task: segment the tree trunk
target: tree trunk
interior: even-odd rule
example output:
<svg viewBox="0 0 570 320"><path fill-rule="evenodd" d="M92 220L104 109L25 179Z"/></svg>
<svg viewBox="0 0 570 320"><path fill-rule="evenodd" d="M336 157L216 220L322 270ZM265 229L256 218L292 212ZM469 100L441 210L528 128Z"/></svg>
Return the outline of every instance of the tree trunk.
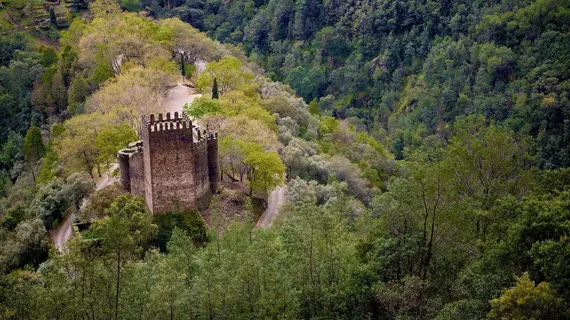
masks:
<svg viewBox="0 0 570 320"><path fill-rule="evenodd" d="M117 252L117 269L116 288L115 307L115 320L118 320L118 310L120 286L120 280L121 268L120 264L121 260L121 253L119 252Z"/></svg>

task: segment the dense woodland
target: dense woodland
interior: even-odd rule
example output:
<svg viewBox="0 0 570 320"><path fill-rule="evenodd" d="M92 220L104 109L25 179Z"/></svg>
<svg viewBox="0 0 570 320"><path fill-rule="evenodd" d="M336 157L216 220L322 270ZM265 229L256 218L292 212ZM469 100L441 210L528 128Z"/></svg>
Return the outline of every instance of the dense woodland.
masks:
<svg viewBox="0 0 570 320"><path fill-rule="evenodd" d="M53 2L11 0L0 7L0 319L566 319L570 319L570 141L570 0L439 1L237 0L110 0ZM117 151L136 139L139 115L161 111L167 100L167 91L183 76L203 95L183 110L219 135L222 181L244 186L242 192L223 191L213 197L206 222L197 212L178 212L153 218L143 200L124 192L116 183L97 190L94 183L113 168ZM255 229L257 202L283 183L289 189L278 220L269 228ZM61 253L50 244L48 233L72 212L81 229ZM224 204L230 202L239 207L240 215L226 212ZM206 61L205 70L197 69L196 61Z"/></svg>

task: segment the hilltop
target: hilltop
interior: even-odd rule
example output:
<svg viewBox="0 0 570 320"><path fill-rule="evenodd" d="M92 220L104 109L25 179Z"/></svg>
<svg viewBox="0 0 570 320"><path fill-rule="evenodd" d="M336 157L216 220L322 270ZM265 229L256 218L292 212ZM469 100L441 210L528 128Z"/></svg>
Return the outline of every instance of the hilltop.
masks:
<svg viewBox="0 0 570 320"><path fill-rule="evenodd" d="M568 68L570 2L566 0L464 1L206 0L202 1L96 0L72 12L80 2L3 2L0 42L0 165L0 317L10 319L378 319L569 319L570 202ZM117 152L140 138L140 116L181 109L202 127L218 132L220 188L216 189L208 210L177 212L175 201L167 214L153 216L144 200L116 184ZM47 236L75 222L77 231L60 253ZM258 219L267 198L283 203L270 221ZM158 162L166 170L176 166Z"/></svg>

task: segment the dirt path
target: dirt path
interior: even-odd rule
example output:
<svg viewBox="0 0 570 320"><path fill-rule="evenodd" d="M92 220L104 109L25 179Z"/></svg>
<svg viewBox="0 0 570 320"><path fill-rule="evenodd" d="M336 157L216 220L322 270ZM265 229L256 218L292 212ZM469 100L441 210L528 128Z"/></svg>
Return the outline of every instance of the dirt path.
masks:
<svg viewBox="0 0 570 320"><path fill-rule="evenodd" d="M165 109L165 112L171 112L169 113L179 112L179 114L182 110L182 108L186 103L191 104L194 99L201 96L200 94L196 94L194 89L190 88L186 86L180 81L176 86L170 89L167 98L168 102Z"/></svg>
<svg viewBox="0 0 570 320"><path fill-rule="evenodd" d="M270 194L268 198L268 204L267 208L263 214L260 218L255 228L264 228L268 227L272 225L279 212L280 207L282 206L285 200L286 190L286 186L282 186L273 190Z"/></svg>
<svg viewBox="0 0 570 320"><path fill-rule="evenodd" d="M181 112L183 107L185 103L191 104L194 99L201 96L201 94L198 94L195 89L188 86L191 83L181 78L177 81L177 85L169 90L167 98L168 102L166 107L164 111L172 113L177 112ZM201 60L197 60L195 64L197 72L200 73L205 70L206 65L205 61Z"/></svg>
<svg viewBox="0 0 570 320"><path fill-rule="evenodd" d="M65 244L68 239L70 239L73 234L73 227L72 225L74 214L72 213L66 216L55 229L49 231L49 235L51 240L53 244L59 251L63 253L65 248Z"/></svg>
<svg viewBox="0 0 570 320"><path fill-rule="evenodd" d="M177 85L169 90L167 99L168 101L166 106L164 112L182 112L182 108L185 103L192 103L193 100L201 95L196 93L194 89L184 85L181 79L177 84ZM51 241L56 248L61 252L65 252L65 244L73 235L73 220L74 214L70 214L54 229L49 231L49 234ZM108 171L103 173L102 177L96 182L96 190L99 190L108 185L116 181L116 180L108 175L112 172L119 166L117 164L113 164ZM196 62L197 70L201 73L205 68L205 62L200 60ZM86 204L88 200L83 200L82 207Z"/></svg>
<svg viewBox="0 0 570 320"><path fill-rule="evenodd" d="M62 222L54 229L49 231L49 235L51 240L53 244L62 254L65 250L65 244L73 235L73 219L76 213L71 213L64 218ZM108 174L111 173L119 166L116 164L112 164L108 171L104 172L101 178L97 181L95 191L99 190L106 186L111 184L117 180ZM84 199L81 205L81 209L87 204L88 200Z"/></svg>

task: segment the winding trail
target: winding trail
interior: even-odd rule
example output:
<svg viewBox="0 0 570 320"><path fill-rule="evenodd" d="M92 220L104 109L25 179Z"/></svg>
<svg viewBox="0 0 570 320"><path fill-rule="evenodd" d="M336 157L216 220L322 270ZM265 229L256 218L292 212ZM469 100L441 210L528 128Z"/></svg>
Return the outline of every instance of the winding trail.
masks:
<svg viewBox="0 0 570 320"><path fill-rule="evenodd" d="M177 83L177 85L170 89L168 93L167 100L168 101L166 107L164 111L172 113L177 112L182 112L183 107L186 103L191 104L194 99L203 95L198 94L194 88L190 87L190 83L183 80L185 79L180 79ZM204 71L206 67L206 62L199 59L195 61L196 70L198 74Z"/></svg>
<svg viewBox="0 0 570 320"><path fill-rule="evenodd" d="M167 100L168 101L164 112L169 112L172 114L175 112L182 112L183 107L186 103L191 104L194 99L201 96L201 94L196 94L194 89L188 87L182 82L178 82L176 86L170 89L168 93Z"/></svg>
<svg viewBox="0 0 570 320"><path fill-rule="evenodd" d="M176 86L170 89L167 96L167 103L164 112L182 112L182 108L185 103L191 103L197 97L201 96L200 94L196 94L194 90L188 86L184 85L184 81L179 81ZM55 248L63 254L65 251L65 244L73 235L73 219L76 213L71 213L66 216L55 229L48 231L50 239ZM96 184L96 191L101 189L106 186L111 184L117 180L108 174L112 172L119 166L116 163L111 165L108 171L104 172ZM198 72L205 70L205 61L201 60L197 60L195 64ZM82 203L81 207L85 206L89 199L84 199Z"/></svg>
<svg viewBox="0 0 570 320"><path fill-rule="evenodd" d="M284 204L287 189L286 186L280 186L272 191L269 196L267 202L268 200L268 205L265 211L258 221L255 228L266 228L271 226L279 213L280 207Z"/></svg>
<svg viewBox="0 0 570 320"><path fill-rule="evenodd" d="M58 251L63 253L65 248L65 244L67 240L71 238L73 234L73 228L72 224L74 215L76 214L72 213L66 216L55 229L49 230L49 235L52 242L54 246Z"/></svg>
<svg viewBox="0 0 570 320"><path fill-rule="evenodd" d="M72 212L66 216L60 224L54 229L49 231L49 235L52 242L54 246L61 252L65 252L65 244L73 235L73 219L76 213ZM114 163L110 167L107 171L103 172L102 176L98 180L96 184L95 191L97 191L108 185L112 184L114 182L118 180L110 176L113 171L118 168L118 164ZM88 200L84 199L82 202L81 207L82 208L87 204Z"/></svg>
<svg viewBox="0 0 570 320"><path fill-rule="evenodd" d="M164 112L181 112L185 103L191 104L194 99L201 96L197 92L182 80L169 90L167 97L167 103ZM273 190L268 197L268 204L267 208L257 223L256 228L265 228L271 226L278 214L280 208L285 200L286 190L286 186L282 186ZM54 229L49 231L49 236L53 244L61 253L65 253L65 244L73 235L73 219L76 213L71 213L65 217L61 223ZM96 183L96 191L118 180L109 175L119 166L115 163L108 169ZM205 62L201 60L197 60L195 64L199 73L205 70ZM89 199L84 199L81 206L84 207L87 203Z"/></svg>

